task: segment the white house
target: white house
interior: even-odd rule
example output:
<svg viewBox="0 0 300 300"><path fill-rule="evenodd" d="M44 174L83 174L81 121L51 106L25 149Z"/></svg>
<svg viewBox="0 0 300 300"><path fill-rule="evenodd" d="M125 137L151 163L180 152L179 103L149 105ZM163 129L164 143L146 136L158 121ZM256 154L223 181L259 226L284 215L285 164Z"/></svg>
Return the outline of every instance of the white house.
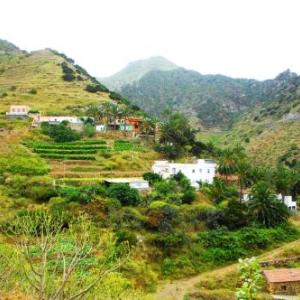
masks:
<svg viewBox="0 0 300 300"><path fill-rule="evenodd" d="M127 184L132 188L136 189L140 191L145 191L149 189L149 185L148 181L147 181L142 178L111 178L103 180L109 185L117 183L123 183Z"/></svg>
<svg viewBox="0 0 300 300"><path fill-rule="evenodd" d="M283 196L282 194L278 194L277 197L278 200L283 202L288 208L292 213L296 213L297 211L297 202L294 200L293 200L292 196ZM250 200L250 198L249 194L243 194L243 201L246 202Z"/></svg>
<svg viewBox="0 0 300 300"><path fill-rule="evenodd" d="M9 112L6 112L6 116L11 117L27 117L30 110L30 107L25 105L11 105L10 108Z"/></svg>
<svg viewBox="0 0 300 300"><path fill-rule="evenodd" d="M83 122L82 118L71 116L39 116L37 120L38 123L48 122L50 124L59 124L65 121L69 122L71 124L83 124Z"/></svg>
<svg viewBox="0 0 300 300"><path fill-rule="evenodd" d="M96 128L96 132L102 132L106 131L107 127L105 124L98 124L94 127Z"/></svg>
<svg viewBox="0 0 300 300"><path fill-rule="evenodd" d="M164 179L168 178L172 175L176 174L180 172L184 174L191 182L191 186L198 187L200 182L212 184L215 176L216 170L216 164L213 160L205 159L198 159L196 163L171 163L165 160L160 161L156 161L152 167L152 172L161 175Z"/></svg>
<svg viewBox="0 0 300 300"><path fill-rule="evenodd" d="M39 126L41 123L46 122L52 125L56 125L61 123L65 121L66 122L68 122L70 127L75 130L81 131L83 128L84 124L84 120L88 118L86 117L66 116L42 116L38 115L33 117L33 121L32 126L35 127Z"/></svg>

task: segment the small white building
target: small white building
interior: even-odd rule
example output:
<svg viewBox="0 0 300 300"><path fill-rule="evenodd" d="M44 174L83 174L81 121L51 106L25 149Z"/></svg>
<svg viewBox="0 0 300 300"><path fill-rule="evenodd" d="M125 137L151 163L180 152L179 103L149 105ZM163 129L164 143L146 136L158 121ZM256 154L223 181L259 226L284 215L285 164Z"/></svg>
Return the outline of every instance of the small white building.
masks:
<svg viewBox="0 0 300 300"><path fill-rule="evenodd" d="M96 132L105 132L107 128L108 127L104 124L98 124L95 126Z"/></svg>
<svg viewBox="0 0 300 300"><path fill-rule="evenodd" d="M50 124L51 125L57 125L63 122L68 122L69 125L72 129L80 131L82 130L84 125L84 120L88 118L86 117L66 116L45 116L37 115L33 117L33 122L31 126L36 127L40 125L45 122Z"/></svg>
<svg viewBox="0 0 300 300"><path fill-rule="evenodd" d="M149 189L150 188L149 185L148 181L147 181L142 178L109 178L104 180L108 185L119 183L122 183L127 184L132 188L136 189L140 191L145 191Z"/></svg>
<svg viewBox="0 0 300 300"><path fill-rule="evenodd" d="M82 124L84 123L82 119L84 119L74 116L39 116L37 120L38 123L41 123L46 122L50 124L59 124L65 121L70 123L71 124Z"/></svg>
<svg viewBox="0 0 300 300"><path fill-rule="evenodd" d="M152 172L160 175L165 179L180 172L184 174L190 181L192 186L199 187L199 182L207 183L212 184L215 176L216 170L216 164L213 160L205 159L198 159L196 163L171 163L165 160L160 161L156 161L152 167Z"/></svg>
<svg viewBox="0 0 300 300"><path fill-rule="evenodd" d="M292 196L283 196L282 194L278 194L277 197L278 200L284 203L287 207L292 213L296 213L297 211L297 202L294 200L293 200ZM243 196L242 200L245 202L249 201L250 199L250 198L249 194L243 194Z"/></svg>
<svg viewBox="0 0 300 300"><path fill-rule="evenodd" d="M25 105L11 105L10 108L9 112L6 112L6 116L11 117L27 117L30 110L30 107Z"/></svg>

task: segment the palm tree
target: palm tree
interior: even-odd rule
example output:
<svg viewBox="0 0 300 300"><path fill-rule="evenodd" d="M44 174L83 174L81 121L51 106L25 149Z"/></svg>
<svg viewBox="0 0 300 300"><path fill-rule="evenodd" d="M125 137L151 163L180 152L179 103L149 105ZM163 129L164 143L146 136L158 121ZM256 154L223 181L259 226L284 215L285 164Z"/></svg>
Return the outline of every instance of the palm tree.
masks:
<svg viewBox="0 0 300 300"><path fill-rule="evenodd" d="M266 227L273 227L287 222L289 216L289 212L287 207L281 201L277 199L276 195L271 191L267 183L261 181L254 186L252 190L248 204L249 210L255 222L262 225Z"/></svg>
<svg viewBox="0 0 300 300"><path fill-rule="evenodd" d="M236 173L238 176L239 189L240 196L240 200L241 202L242 198L243 189L250 186L252 182L251 177L251 169L252 169L249 163L244 160L240 160L242 161L238 161L236 165Z"/></svg>

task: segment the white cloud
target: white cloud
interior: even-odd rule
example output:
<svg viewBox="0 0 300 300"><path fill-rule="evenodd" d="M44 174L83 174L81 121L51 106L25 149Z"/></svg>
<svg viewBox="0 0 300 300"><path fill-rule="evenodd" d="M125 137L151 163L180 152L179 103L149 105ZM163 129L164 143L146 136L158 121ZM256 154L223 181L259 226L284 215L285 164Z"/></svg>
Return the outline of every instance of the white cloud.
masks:
<svg viewBox="0 0 300 300"><path fill-rule="evenodd" d="M205 73L219 73L236 77L252 77L260 79L271 78L288 67L300 74L300 46L299 37L300 19L298 15L300 4L299 0L102 0L5 0L1 2L0 38L8 39L27 51L50 47L66 53L94 75L104 76L116 72L130 61L155 55L162 55L182 66Z"/></svg>

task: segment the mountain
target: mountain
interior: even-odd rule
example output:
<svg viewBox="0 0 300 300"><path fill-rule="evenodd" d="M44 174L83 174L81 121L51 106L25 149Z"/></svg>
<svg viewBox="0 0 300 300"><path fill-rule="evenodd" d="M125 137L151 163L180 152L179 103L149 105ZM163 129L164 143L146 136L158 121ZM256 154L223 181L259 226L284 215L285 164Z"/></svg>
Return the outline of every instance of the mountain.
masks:
<svg viewBox="0 0 300 300"><path fill-rule="evenodd" d="M4 52L0 57L0 111L5 112L10 104L25 104L30 106L34 109L40 110L44 113L53 114L62 114L80 112L82 108L89 104L94 103L111 100L109 91L94 78L87 73L83 68L75 64L73 60L69 58L65 55L54 50L48 49L27 53L21 50L9 43L1 41L0 49Z"/></svg>
<svg viewBox="0 0 300 300"><path fill-rule="evenodd" d="M5 40L1 39L0 40L0 55L11 54L20 53L22 52L18 47L11 43Z"/></svg>
<svg viewBox="0 0 300 300"><path fill-rule="evenodd" d="M235 144L242 144L246 149L253 163L259 165L268 165L273 166L281 161L289 167L295 167L300 160L300 89L299 76L286 70L273 80L269 80L261 83L266 93L272 91L274 92L269 100L258 104L240 115L230 130L222 132L214 133L204 132L199 134L200 139L208 140L218 144L220 146L227 146Z"/></svg>
<svg viewBox="0 0 300 300"><path fill-rule="evenodd" d="M147 73L155 70L166 71L173 70L179 67L165 58L160 56L156 56L148 59L140 60L133 62L129 63L126 67L119 72L110 77L99 79L107 86L113 90L120 90L124 85L131 84L141 79Z"/></svg>
<svg viewBox="0 0 300 300"><path fill-rule="evenodd" d="M287 93L279 98L262 104L241 116L239 120L234 124L232 130L224 137L228 144L233 143L238 141L244 145L253 162L259 165L274 165L281 162L290 167L295 167L300 160L300 85L299 82L297 88L292 92Z"/></svg>
<svg viewBox="0 0 300 300"><path fill-rule="evenodd" d="M272 80L260 81L249 79L236 79L220 75L203 75L195 71L188 70L183 68L166 71L152 71L147 73L139 80L121 87L118 91L135 104L141 107L149 114L160 117L165 109L177 110L184 113L196 124L203 128L209 128L228 129L239 116L245 111L262 102L277 99L284 96L292 95L299 81L299 77L294 73L287 71Z"/></svg>

